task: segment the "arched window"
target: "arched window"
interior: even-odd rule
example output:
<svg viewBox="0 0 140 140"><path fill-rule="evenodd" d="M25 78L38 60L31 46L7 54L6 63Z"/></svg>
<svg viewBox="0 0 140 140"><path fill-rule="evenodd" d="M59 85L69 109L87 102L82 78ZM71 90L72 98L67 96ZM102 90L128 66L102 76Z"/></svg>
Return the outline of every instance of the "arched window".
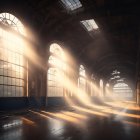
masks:
<svg viewBox="0 0 140 140"><path fill-rule="evenodd" d="M80 65L79 72L80 76L86 77L85 76L85 70L83 65Z"/></svg>
<svg viewBox="0 0 140 140"><path fill-rule="evenodd" d="M111 92L110 91L110 87L109 83L106 83L105 88L105 96L112 96Z"/></svg>
<svg viewBox="0 0 140 140"><path fill-rule="evenodd" d="M20 34L25 35L25 32L23 24L14 16L12 14L6 13L1 13L0 16L0 25L1 23L0 30L0 44L1 42L0 49L0 97L19 97L24 96L26 95L25 90L26 72L25 67L24 48L24 41L21 36L22 35ZM14 29L16 33L17 31L17 34L13 33L13 31Z"/></svg>
<svg viewBox="0 0 140 140"><path fill-rule="evenodd" d="M63 83L65 80L64 81L65 76L65 72L64 72L66 68L65 62L64 59L64 53L62 49L58 44L54 43L50 46L50 50L51 56L49 57L48 64L49 62L49 67L47 75L48 79L47 84L48 82L47 90L48 88L47 96L50 97L62 97L64 92L64 88Z"/></svg>
<svg viewBox="0 0 140 140"><path fill-rule="evenodd" d="M24 35L25 35L25 30L23 24L17 19L19 18L17 18L13 15L9 13L1 13L0 16L0 23L4 24L4 25L8 26L18 32Z"/></svg>
<svg viewBox="0 0 140 140"><path fill-rule="evenodd" d="M114 85L113 90L114 95L118 97L125 98L132 98L133 96L133 92L131 88L125 83L121 83L123 82L119 83L118 83Z"/></svg>
<svg viewBox="0 0 140 140"><path fill-rule="evenodd" d="M95 96L96 94L96 88L95 77L93 73L91 76L90 86L91 92L91 96Z"/></svg>
<svg viewBox="0 0 140 140"><path fill-rule="evenodd" d="M104 80L100 79L100 96L103 96L104 92L103 94L103 81Z"/></svg>
<svg viewBox="0 0 140 140"><path fill-rule="evenodd" d="M54 54L62 57L63 55L63 50L62 49L58 44L54 43L50 46L50 52Z"/></svg>
<svg viewBox="0 0 140 140"><path fill-rule="evenodd" d="M78 86L80 90L82 90L84 93L86 90L86 74L85 69L83 65L80 65L79 72Z"/></svg>

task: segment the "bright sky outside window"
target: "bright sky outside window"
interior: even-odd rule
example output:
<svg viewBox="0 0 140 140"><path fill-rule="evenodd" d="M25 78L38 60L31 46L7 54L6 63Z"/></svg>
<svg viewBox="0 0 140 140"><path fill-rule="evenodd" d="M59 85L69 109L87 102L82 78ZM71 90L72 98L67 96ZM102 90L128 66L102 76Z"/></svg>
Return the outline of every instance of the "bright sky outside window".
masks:
<svg viewBox="0 0 140 140"><path fill-rule="evenodd" d="M48 62L54 66L59 67L57 68L65 69L65 65L62 60L59 59L53 56L50 56Z"/></svg>
<svg viewBox="0 0 140 140"><path fill-rule="evenodd" d="M100 86L100 94L101 98L103 95L103 89L104 91L103 87L103 83L104 84L102 79L100 79L100 84L99 82Z"/></svg>
<svg viewBox="0 0 140 140"><path fill-rule="evenodd" d="M116 83L118 84L114 85L114 88L121 88L119 87L123 88L128 87L128 85L124 83Z"/></svg>
<svg viewBox="0 0 140 140"><path fill-rule="evenodd" d="M10 31L8 31L0 27L0 44L1 42L0 51L0 97L20 97L25 96L25 92L26 76L25 78L26 72L26 67L25 65L26 61L24 55L24 51L25 43L23 39L19 36L15 35ZM1 14L0 15L0 23L4 24L17 31L22 34L24 29L23 26L19 20L14 16L8 13L3 13Z"/></svg>
<svg viewBox="0 0 140 140"><path fill-rule="evenodd" d="M115 75L120 74L120 72L116 70L115 70L110 74Z"/></svg>
<svg viewBox="0 0 140 140"><path fill-rule="evenodd" d="M120 72L118 70L114 70L111 74L113 76L109 79L112 80L117 80L118 81L121 77L120 76Z"/></svg>
<svg viewBox="0 0 140 140"><path fill-rule="evenodd" d="M56 55L60 55L61 57L62 53L62 50L60 46L58 44L54 43L52 44L51 44L50 48L50 52L56 54Z"/></svg>
<svg viewBox="0 0 140 140"><path fill-rule="evenodd" d="M83 65L80 65L79 72L80 75L84 77L86 76L85 73L85 69Z"/></svg>
<svg viewBox="0 0 140 140"><path fill-rule="evenodd" d="M125 78L120 78L122 79L118 79L117 82L123 82Z"/></svg>
<svg viewBox="0 0 140 140"><path fill-rule="evenodd" d="M125 83L121 83L123 82L119 83L118 83L114 85L113 89L113 93L116 95L124 98L125 97L132 97L133 95L133 93L131 92L133 92L131 88Z"/></svg>
<svg viewBox="0 0 140 140"><path fill-rule="evenodd" d="M91 31L99 29L98 28L97 24L95 23L94 19L89 19L91 20L86 20L80 21L85 27L88 31Z"/></svg>
<svg viewBox="0 0 140 140"><path fill-rule="evenodd" d="M109 83L107 83L106 86L109 87Z"/></svg>
<svg viewBox="0 0 140 140"><path fill-rule="evenodd" d="M64 72L66 68L66 65L64 61L64 52L63 50L58 44L54 43L52 45L51 43L50 50L51 54L48 61L50 65L50 67L49 67L47 75L48 75L48 80L47 78L48 82L47 81L48 85L47 84L48 88L46 89L48 89L47 96L50 97L62 97L63 95L63 83L65 76L64 77L65 73Z"/></svg>
<svg viewBox="0 0 140 140"><path fill-rule="evenodd" d="M86 87L86 78L85 80L86 75L85 72L86 74L85 69L83 65L80 65L79 72L78 85L79 89L83 90L85 93Z"/></svg>
<svg viewBox="0 0 140 140"><path fill-rule="evenodd" d="M68 11L69 10L72 11L77 9L81 7L82 7L82 5L80 1L78 0L61 0L64 5Z"/></svg>
<svg viewBox="0 0 140 140"><path fill-rule="evenodd" d="M11 14L7 13L1 13L0 16L0 22L1 22L6 25L7 25L17 31L24 35L25 35L25 30L23 25L16 17Z"/></svg>

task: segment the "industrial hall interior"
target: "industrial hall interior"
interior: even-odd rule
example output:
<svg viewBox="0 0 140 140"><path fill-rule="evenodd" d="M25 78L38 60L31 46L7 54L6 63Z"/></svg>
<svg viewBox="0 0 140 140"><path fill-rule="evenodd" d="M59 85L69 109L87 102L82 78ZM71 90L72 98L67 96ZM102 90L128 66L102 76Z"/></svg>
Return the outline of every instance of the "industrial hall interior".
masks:
<svg viewBox="0 0 140 140"><path fill-rule="evenodd" d="M140 6L138 0L0 0L0 140L140 140Z"/></svg>

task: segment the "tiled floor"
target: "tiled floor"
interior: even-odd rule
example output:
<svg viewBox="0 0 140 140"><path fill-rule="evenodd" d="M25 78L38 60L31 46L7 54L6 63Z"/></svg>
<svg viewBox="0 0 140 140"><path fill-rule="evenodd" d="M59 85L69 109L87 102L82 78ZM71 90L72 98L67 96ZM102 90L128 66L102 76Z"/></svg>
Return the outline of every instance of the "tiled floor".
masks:
<svg viewBox="0 0 140 140"><path fill-rule="evenodd" d="M25 114L7 117L0 119L0 126L1 124L0 133L0 140L140 140L140 120L139 109L140 108L129 102L122 103L122 102L117 103L109 102L102 106L94 105L80 107L76 106L69 108L62 109L60 108L54 109L47 111L39 110L41 111L30 110Z"/></svg>

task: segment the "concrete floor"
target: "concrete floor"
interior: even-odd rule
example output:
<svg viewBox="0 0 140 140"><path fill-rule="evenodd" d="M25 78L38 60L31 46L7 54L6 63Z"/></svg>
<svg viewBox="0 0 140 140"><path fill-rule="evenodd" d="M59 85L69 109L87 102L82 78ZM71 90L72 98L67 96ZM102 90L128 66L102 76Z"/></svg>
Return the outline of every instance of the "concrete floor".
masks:
<svg viewBox="0 0 140 140"><path fill-rule="evenodd" d="M139 107L129 102L124 102L126 103L121 102L117 103L110 102L105 105L99 106L97 105L80 107L76 106L65 108L56 108L46 111L29 110L25 113L17 115L8 116L0 119L0 140L140 140L140 122Z"/></svg>

